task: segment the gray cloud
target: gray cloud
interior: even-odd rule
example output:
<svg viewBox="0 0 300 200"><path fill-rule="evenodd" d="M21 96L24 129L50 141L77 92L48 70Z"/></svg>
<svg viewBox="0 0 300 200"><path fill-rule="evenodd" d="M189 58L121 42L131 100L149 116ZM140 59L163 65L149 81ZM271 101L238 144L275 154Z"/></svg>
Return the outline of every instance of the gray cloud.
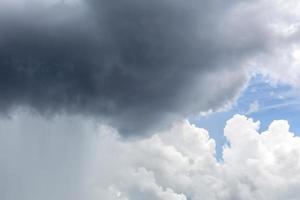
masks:
<svg viewBox="0 0 300 200"><path fill-rule="evenodd" d="M41 199L49 200L54 199L60 200L67 199L81 200L87 197L84 190L84 166L85 162L88 158L87 151L91 142L90 139L95 132L91 132L92 127L94 127L92 122L85 119L74 117L63 117L53 118L50 122L42 118L28 114L21 113L13 115L11 119L1 119L0 126L0 198L4 200L23 199L27 200L32 199L36 200ZM91 136L87 137L89 131Z"/></svg>
<svg viewBox="0 0 300 200"><path fill-rule="evenodd" d="M217 108L234 98L247 79L241 67L243 61L253 55L264 50L268 42L268 35L260 25L251 19L244 25L232 15L232 10L238 5L238 1L194 0L190 1L148 0L101 1L87 0L80 3L37 3L33 1L3 14L0 21L0 82L1 96L0 104L2 112L18 106L28 106L42 113L55 113L60 112L81 113L98 117L119 128L122 134L140 133L160 127L175 119L197 112Z"/></svg>

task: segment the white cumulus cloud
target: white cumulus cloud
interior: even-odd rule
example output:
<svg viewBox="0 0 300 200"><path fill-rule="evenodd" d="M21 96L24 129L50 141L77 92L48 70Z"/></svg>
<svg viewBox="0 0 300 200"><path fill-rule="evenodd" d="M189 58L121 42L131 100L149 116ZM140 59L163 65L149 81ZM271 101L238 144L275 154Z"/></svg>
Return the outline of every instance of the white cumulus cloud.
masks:
<svg viewBox="0 0 300 200"><path fill-rule="evenodd" d="M95 182L94 189L97 193L98 199L108 198L115 199L130 199L134 200L141 199L160 199L227 200L237 199L242 200L276 200L297 199L300 186L300 138L289 132L288 122L283 120L273 121L267 130L263 132L258 132L259 123L240 115L236 115L228 121L224 131L229 144L223 148L223 161L217 161L215 154L215 143L206 130L198 128L186 121L178 122L170 129L148 138L135 141L123 141L117 138L105 137L99 137L98 150L95 154L99 162L92 162L93 170L90 170L90 183ZM99 174L93 177L92 174Z"/></svg>
<svg viewBox="0 0 300 200"><path fill-rule="evenodd" d="M42 118L29 114L19 113L9 119L0 119L0 197L4 200L18 199L31 200L47 199L66 200L97 200L101 199L110 200L255 200L293 200L298 198L300 186L300 138L289 131L289 123L283 120L273 121L266 131L259 132L260 123L241 115L236 115L226 123L224 131L228 144L224 146L222 158L217 160L215 150L215 141L210 138L208 131L197 127L186 120L174 123L172 127L147 138L124 139L112 128L104 126L82 117L64 117L60 116L46 121Z"/></svg>

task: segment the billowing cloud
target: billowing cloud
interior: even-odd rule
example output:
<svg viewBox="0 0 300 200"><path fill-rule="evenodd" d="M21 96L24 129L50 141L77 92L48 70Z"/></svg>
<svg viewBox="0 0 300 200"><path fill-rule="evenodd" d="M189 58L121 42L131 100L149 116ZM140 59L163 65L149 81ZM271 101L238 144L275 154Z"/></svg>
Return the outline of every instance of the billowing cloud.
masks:
<svg viewBox="0 0 300 200"><path fill-rule="evenodd" d="M296 0L290 0L286 1L276 0L272 1L266 0L261 1L255 1L252 7L246 7L241 12L247 13L248 12L253 13L258 10L264 10L266 11L259 14L261 19L265 19L265 25L269 26L271 34L278 36L273 38L272 46L271 44L268 51L257 55L249 62L250 66L256 69L269 78L269 81L276 84L279 83L289 84L299 88L300 84L300 70L299 66L300 62L299 25L300 16L298 11L300 7L300 2Z"/></svg>
<svg viewBox="0 0 300 200"><path fill-rule="evenodd" d="M188 1L172 0L125 0L121 1L101 0L38 1L32 0L0 0L1 5L0 24L0 87L1 91L0 108L4 112L20 106L30 107L42 113L54 113L61 112L86 114L99 117L119 129L121 134L138 134L155 130L164 126L174 120L202 111L213 110L230 103L238 94L249 78L244 68L253 59L257 60L260 55L269 55L277 44L288 44L287 40L293 36L284 37L273 26L279 19L289 24L289 19L297 16L292 13L288 15L285 9L281 10L281 3L266 0L256 1L228 1L194 0Z"/></svg>
<svg viewBox="0 0 300 200"><path fill-rule="evenodd" d="M136 140L123 140L115 129L104 126L98 126L92 121L77 117L59 117L46 122L41 118L27 114L19 114L10 119L2 119L0 126L0 167L0 197L5 200L14 199L34 200L43 199L71 200L78 199L94 200L98 199L117 200L203 200L250 200L254 199L263 200L276 200L297 199L300 185L299 179L300 169L300 139L290 132L288 122L283 120L273 121L266 131L258 132L259 123L240 115L235 116L227 122L224 133L229 143L224 147L222 160L218 161L215 155L215 143L206 130L198 128L186 121L175 122L172 127L147 138Z"/></svg>
<svg viewBox="0 0 300 200"><path fill-rule="evenodd" d="M143 140L128 142L112 140L102 140L100 153L99 162L94 172L98 169L99 177L94 177L94 181L98 181L95 187L101 188L103 193L100 192L98 198L102 199L102 194L111 195L110 199L184 199L198 200L202 199L211 200L230 200L234 199L245 200L270 200L297 199L300 185L299 179L300 165L300 139L290 132L288 122L283 120L273 121L267 130L259 133L259 123L240 115L236 115L228 121L224 131L229 144L224 147L222 161L217 161L215 157L215 141L209 138L207 130L198 128L186 121L174 124L173 128ZM119 155L118 160L106 159ZM117 155L112 155L108 152L115 152ZM172 194L174 197L164 197Z"/></svg>

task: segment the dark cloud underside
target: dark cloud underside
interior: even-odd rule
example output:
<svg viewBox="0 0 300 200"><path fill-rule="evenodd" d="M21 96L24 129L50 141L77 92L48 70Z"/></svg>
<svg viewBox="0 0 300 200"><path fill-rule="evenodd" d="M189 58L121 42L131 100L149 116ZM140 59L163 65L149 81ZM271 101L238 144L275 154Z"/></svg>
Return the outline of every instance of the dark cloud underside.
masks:
<svg viewBox="0 0 300 200"><path fill-rule="evenodd" d="M217 0L211 1L205 0L201 1L141 0L125 0L121 1L101 0L87 0L78 6L60 3L50 6L32 6L30 9L26 7L17 12L2 14L0 37L0 88L1 92L0 105L2 111L7 111L16 106L28 106L42 113L54 113L58 112L81 113L99 117L118 127L123 134L134 134L143 132L162 125L177 117L208 109L215 108L234 97L245 80L243 76L233 74L239 72L236 67L241 60L256 51L263 48L264 43L260 42L253 43L249 42L239 46L235 44L230 34L224 36L224 32L229 31L233 27L226 27L225 20L231 5ZM225 37L233 42L222 42Z"/></svg>

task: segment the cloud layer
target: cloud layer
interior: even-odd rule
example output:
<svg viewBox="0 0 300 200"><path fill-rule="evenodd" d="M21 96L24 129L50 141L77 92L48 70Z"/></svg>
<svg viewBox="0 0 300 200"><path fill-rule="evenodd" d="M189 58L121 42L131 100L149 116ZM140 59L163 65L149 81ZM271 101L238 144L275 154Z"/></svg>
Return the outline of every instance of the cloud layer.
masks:
<svg viewBox="0 0 300 200"><path fill-rule="evenodd" d="M1 120L0 133L1 165L0 176L0 198L6 200L14 199L35 200L42 199L73 200L80 199L94 200L98 199L117 200L201 200L250 200L254 199L263 200L289 200L298 199L300 166L300 139L290 132L288 122L283 120L273 121L266 131L258 132L259 123L240 115L235 116L227 122L224 132L229 144L224 147L222 161L217 161L215 154L215 143L206 130L198 128L186 121L176 122L171 128L147 138L139 140L125 140L120 138L118 133L114 129L104 126L98 126L92 121L84 120L80 117L59 117L50 122L46 122L41 118L33 117L29 114L18 114L11 119Z"/></svg>
<svg viewBox="0 0 300 200"><path fill-rule="evenodd" d="M4 112L19 106L28 106L42 113L82 113L98 117L119 128L121 134L139 134L145 132L150 132L184 116L218 108L230 103L238 94L249 78L244 66L250 66L248 62L255 58L255 67L267 61L268 56L277 44L287 48L291 35L284 37L274 27L280 20L288 24L290 18L297 19L297 15L280 8L283 3L264 0L258 1L227 1L195 0L189 1L171 0L125 0L116 2L107 0L36 1L32 0L11 1L1 0L0 39L0 86L1 92L0 109ZM260 61L261 54L267 57ZM294 0L289 2L296 4Z"/></svg>

